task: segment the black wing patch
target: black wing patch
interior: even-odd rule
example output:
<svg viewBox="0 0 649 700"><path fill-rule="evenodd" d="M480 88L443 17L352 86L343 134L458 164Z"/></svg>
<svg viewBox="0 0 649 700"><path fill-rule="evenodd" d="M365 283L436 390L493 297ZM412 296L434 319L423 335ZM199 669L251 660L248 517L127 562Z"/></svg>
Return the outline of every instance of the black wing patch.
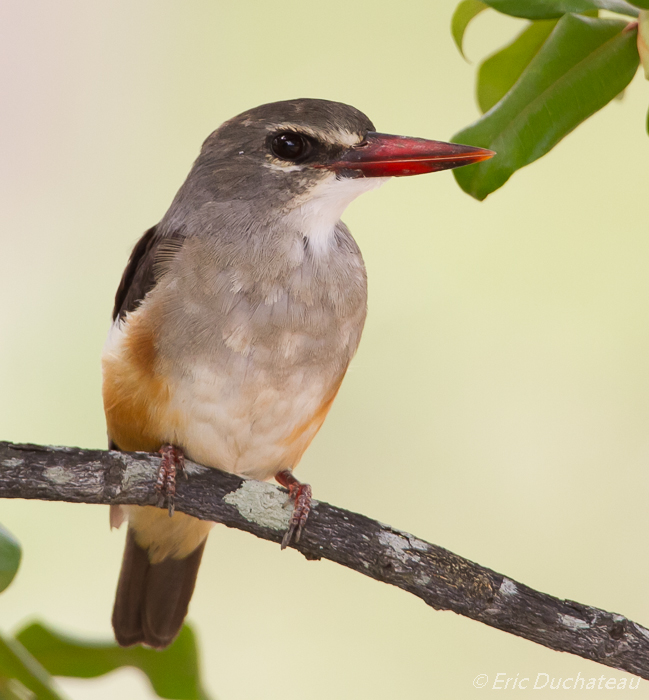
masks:
<svg viewBox="0 0 649 700"><path fill-rule="evenodd" d="M185 237L178 233L163 236L158 233L156 225L147 231L136 244L132 252L116 293L113 314L113 320L120 319L127 313L135 309L157 282L158 267L162 257L167 261L181 247Z"/></svg>

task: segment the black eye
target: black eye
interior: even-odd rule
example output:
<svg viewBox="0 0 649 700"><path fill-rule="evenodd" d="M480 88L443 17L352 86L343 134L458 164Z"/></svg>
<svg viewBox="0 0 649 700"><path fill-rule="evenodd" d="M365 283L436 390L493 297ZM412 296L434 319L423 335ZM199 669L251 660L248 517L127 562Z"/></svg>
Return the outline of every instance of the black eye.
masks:
<svg viewBox="0 0 649 700"><path fill-rule="evenodd" d="M310 154L312 147L310 139L301 134L293 132L287 132L276 135L272 138L270 146L271 152L277 157L283 160L296 162L305 158Z"/></svg>

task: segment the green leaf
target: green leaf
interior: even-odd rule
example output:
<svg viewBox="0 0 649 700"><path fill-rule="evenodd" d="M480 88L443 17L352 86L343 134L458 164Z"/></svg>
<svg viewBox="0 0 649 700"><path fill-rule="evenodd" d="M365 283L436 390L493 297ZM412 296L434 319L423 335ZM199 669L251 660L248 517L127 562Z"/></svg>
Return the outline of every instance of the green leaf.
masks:
<svg viewBox="0 0 649 700"><path fill-rule="evenodd" d="M637 7L645 10L649 9L649 0L632 0L631 4Z"/></svg>
<svg viewBox="0 0 649 700"><path fill-rule="evenodd" d="M567 13L582 13L589 10L603 9L631 16L638 16L638 9L624 0L485 0L486 4L504 14L535 20L546 19L556 19ZM640 3L649 2L649 0L639 0ZM639 4L637 0L633 4Z"/></svg>
<svg viewBox="0 0 649 700"><path fill-rule="evenodd" d="M53 686L53 680L47 672L38 662L17 640L6 637L0 636L0 680L3 685L8 685L7 680L15 680L23 686L34 693L38 700L63 700Z"/></svg>
<svg viewBox="0 0 649 700"><path fill-rule="evenodd" d="M191 628L186 624L172 645L160 651L139 646L123 648L113 643L103 643L91 642L66 635L35 622L18 633L16 637L51 675L90 678L105 674L123 666L133 666L143 671L148 677L158 697L182 700L210 700L201 685L196 640Z"/></svg>
<svg viewBox="0 0 649 700"><path fill-rule="evenodd" d="M487 161L453 171L462 189L481 200L503 185L514 172L544 155L579 124L604 106L624 89L636 72L639 60L636 45L636 30L620 20L599 19L567 14L558 23L551 35L512 88L501 101L479 120L453 137L453 141L494 150L498 155Z"/></svg>
<svg viewBox="0 0 649 700"><path fill-rule="evenodd" d="M0 592L7 588L15 576L21 560L21 549L20 545L13 535L0 525Z"/></svg>
<svg viewBox="0 0 649 700"><path fill-rule="evenodd" d="M451 21L451 32L456 45L462 57L466 59L463 49L463 38L467 27L473 18L488 7L485 3L478 0L462 0L456 8Z"/></svg>
<svg viewBox="0 0 649 700"><path fill-rule="evenodd" d="M531 60L538 52L556 25L556 20L534 21L516 37L512 43L486 59L479 67L477 79L477 100L482 113L486 112L499 101L513 86Z"/></svg>

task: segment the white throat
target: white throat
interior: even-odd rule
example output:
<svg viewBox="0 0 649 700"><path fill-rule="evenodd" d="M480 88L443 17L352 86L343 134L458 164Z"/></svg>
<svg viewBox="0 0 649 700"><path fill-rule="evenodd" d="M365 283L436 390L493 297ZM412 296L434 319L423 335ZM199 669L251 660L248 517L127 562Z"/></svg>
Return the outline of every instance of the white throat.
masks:
<svg viewBox="0 0 649 700"><path fill-rule="evenodd" d="M346 178L338 179L333 173L310 190L303 200L290 214L293 224L297 225L307 239L309 247L315 257L327 257L333 238L334 230L344 211L351 202L363 193L378 188L390 178Z"/></svg>

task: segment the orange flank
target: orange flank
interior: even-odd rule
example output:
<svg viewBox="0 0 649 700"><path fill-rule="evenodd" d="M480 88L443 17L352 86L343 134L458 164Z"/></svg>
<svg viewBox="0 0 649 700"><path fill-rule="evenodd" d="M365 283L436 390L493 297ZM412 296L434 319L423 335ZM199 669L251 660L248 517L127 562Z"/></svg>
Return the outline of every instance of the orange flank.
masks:
<svg viewBox="0 0 649 700"><path fill-rule="evenodd" d="M170 392L167 382L157 369L157 359L154 334L150 324L150 314L141 314L141 307L125 317L120 330L114 329L110 332L121 334L112 345L110 339L102 359L103 383L103 396L109 437L124 451L156 451L166 442L170 442L169 434L175 426L169 424L169 410Z"/></svg>

